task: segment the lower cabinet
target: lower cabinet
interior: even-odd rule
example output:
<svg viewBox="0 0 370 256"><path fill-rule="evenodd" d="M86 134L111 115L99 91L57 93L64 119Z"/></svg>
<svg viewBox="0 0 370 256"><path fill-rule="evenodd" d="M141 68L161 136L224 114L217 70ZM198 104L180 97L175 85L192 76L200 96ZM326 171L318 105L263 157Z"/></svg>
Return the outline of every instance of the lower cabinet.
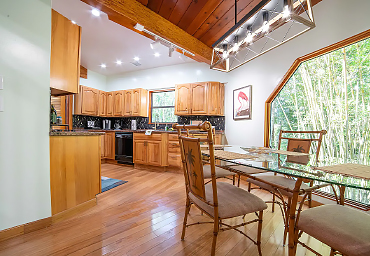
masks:
<svg viewBox="0 0 370 256"><path fill-rule="evenodd" d="M107 159L114 160L115 158L115 132L112 132L108 131L110 132L105 132L105 134L101 136L101 158L103 159Z"/></svg>
<svg viewBox="0 0 370 256"><path fill-rule="evenodd" d="M156 166L168 166L167 152L168 150L168 134L164 133L155 133L151 135L146 135L143 133L134 133L134 164L142 164Z"/></svg>

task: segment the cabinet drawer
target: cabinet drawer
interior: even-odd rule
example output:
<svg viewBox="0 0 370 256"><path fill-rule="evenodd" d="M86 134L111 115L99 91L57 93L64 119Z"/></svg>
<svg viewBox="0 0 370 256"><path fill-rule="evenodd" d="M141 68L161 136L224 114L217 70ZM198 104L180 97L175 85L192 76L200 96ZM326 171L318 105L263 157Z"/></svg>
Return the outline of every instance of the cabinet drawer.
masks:
<svg viewBox="0 0 370 256"><path fill-rule="evenodd" d="M168 140L173 141L178 141L178 134L169 134Z"/></svg>
<svg viewBox="0 0 370 256"><path fill-rule="evenodd" d="M168 151L171 152L176 153L180 153L180 149L179 142L169 141L168 144Z"/></svg>
<svg viewBox="0 0 370 256"><path fill-rule="evenodd" d="M181 167L181 156L180 154L170 153L168 155L168 162L169 166L172 166Z"/></svg>
<svg viewBox="0 0 370 256"><path fill-rule="evenodd" d="M156 134L146 135L143 133L134 133L134 139L137 140L156 140L160 141L162 137L161 134Z"/></svg>

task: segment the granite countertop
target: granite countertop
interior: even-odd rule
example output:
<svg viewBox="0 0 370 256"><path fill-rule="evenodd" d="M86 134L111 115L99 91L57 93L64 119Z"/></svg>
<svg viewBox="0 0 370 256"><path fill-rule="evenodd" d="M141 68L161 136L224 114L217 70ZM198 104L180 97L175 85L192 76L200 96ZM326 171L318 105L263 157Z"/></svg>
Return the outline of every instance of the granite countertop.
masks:
<svg viewBox="0 0 370 256"><path fill-rule="evenodd" d="M115 130L111 129L107 130L99 129L76 129L72 131L77 133L82 132L94 133L103 132L130 132L143 133L148 130L151 130L149 129L145 129L133 130L127 129ZM173 130L166 131L164 130L152 130L152 133L177 133L177 131ZM222 130L216 130L216 134L224 134L224 131ZM190 133L206 133L204 132L199 131L193 132L195 131L190 131Z"/></svg>
<svg viewBox="0 0 370 256"><path fill-rule="evenodd" d="M93 136L102 135L105 133L103 132L94 132L82 130L80 131L51 131L49 132L49 136Z"/></svg>

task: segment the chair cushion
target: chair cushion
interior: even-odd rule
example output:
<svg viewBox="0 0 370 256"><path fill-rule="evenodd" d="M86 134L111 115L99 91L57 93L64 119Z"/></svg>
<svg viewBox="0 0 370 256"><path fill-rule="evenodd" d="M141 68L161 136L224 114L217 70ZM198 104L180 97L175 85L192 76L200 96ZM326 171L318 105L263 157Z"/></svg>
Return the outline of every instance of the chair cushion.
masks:
<svg viewBox="0 0 370 256"><path fill-rule="evenodd" d="M216 178L218 178L222 177L235 175L235 173L233 173L222 168L216 166L215 169ZM210 179L211 177L211 166L209 165L203 165L203 174L205 179Z"/></svg>
<svg viewBox="0 0 370 256"><path fill-rule="evenodd" d="M309 209L302 212L298 224L298 228L308 234L344 254L352 256L370 256L370 215L355 209L339 205L324 205Z"/></svg>
<svg viewBox="0 0 370 256"><path fill-rule="evenodd" d="M220 219L230 218L243 215L254 212L265 210L267 207L266 203L263 200L247 191L228 183L222 182L217 182L218 207L219 217ZM207 204L190 193L189 192L189 196L192 201L206 212L212 216L214 216L214 207ZM214 204L213 203L213 195L212 182L205 185L206 196L207 202Z"/></svg>
<svg viewBox="0 0 370 256"><path fill-rule="evenodd" d="M228 166L228 167L238 171L242 172L246 174L250 174L265 173L266 171L256 168L252 167L237 165L233 166Z"/></svg>
<svg viewBox="0 0 370 256"><path fill-rule="evenodd" d="M292 190L293 190L295 186L296 180L282 176L278 175L259 175L255 177L257 177L260 179L270 183L274 184L291 189ZM276 189L271 185L265 183L261 181L255 180L251 178L250 178L246 181L251 183L269 191L274 192ZM280 193L288 197L292 197L294 193L285 190L283 189L279 189ZM301 189L305 189L309 188L309 186L303 183L302 182Z"/></svg>

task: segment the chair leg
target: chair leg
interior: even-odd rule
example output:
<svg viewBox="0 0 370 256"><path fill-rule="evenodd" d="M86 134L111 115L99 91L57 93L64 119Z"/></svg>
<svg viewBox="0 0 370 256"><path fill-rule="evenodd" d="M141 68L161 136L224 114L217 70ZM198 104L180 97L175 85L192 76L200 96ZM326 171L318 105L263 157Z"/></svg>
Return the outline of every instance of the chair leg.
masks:
<svg viewBox="0 0 370 256"><path fill-rule="evenodd" d="M276 201L275 196L273 193L272 206L272 212L274 212L275 208L275 199Z"/></svg>
<svg viewBox="0 0 370 256"><path fill-rule="evenodd" d="M287 237L289 222L289 215L291 204L291 198L288 198L288 201L285 214L284 226L284 230L283 245L285 245Z"/></svg>
<svg viewBox="0 0 370 256"><path fill-rule="evenodd" d="M240 187L240 182L241 176L242 175L238 174L238 182L237 187Z"/></svg>
<svg viewBox="0 0 370 256"><path fill-rule="evenodd" d="M233 176L233 185L235 185L235 173Z"/></svg>
<svg viewBox="0 0 370 256"><path fill-rule="evenodd" d="M252 191L251 190L251 183L249 181L248 186L248 192Z"/></svg>
<svg viewBox="0 0 370 256"><path fill-rule="evenodd" d="M259 217L258 224L257 242L258 252L259 252L259 256L262 256L261 245L261 239L262 227L263 211L260 211L258 217Z"/></svg>
<svg viewBox="0 0 370 256"><path fill-rule="evenodd" d="M335 250L332 248L331 247L330 256L335 256Z"/></svg>
<svg viewBox="0 0 370 256"><path fill-rule="evenodd" d="M190 211L191 203L190 205L190 201L187 197L186 202L186 206L184 219L183 224L183 228L181 238L181 240L184 240L186 227L188 215Z"/></svg>
<svg viewBox="0 0 370 256"><path fill-rule="evenodd" d="M219 220L220 219L216 218L214 220L214 232L213 232L214 234L213 238L212 247L211 256L214 256L215 255L215 251L216 245L217 237L219 230Z"/></svg>
<svg viewBox="0 0 370 256"><path fill-rule="evenodd" d="M312 208L312 192L309 192L308 197L308 204L309 208ZM313 181L311 179L310 183L310 187L314 186L313 185Z"/></svg>

